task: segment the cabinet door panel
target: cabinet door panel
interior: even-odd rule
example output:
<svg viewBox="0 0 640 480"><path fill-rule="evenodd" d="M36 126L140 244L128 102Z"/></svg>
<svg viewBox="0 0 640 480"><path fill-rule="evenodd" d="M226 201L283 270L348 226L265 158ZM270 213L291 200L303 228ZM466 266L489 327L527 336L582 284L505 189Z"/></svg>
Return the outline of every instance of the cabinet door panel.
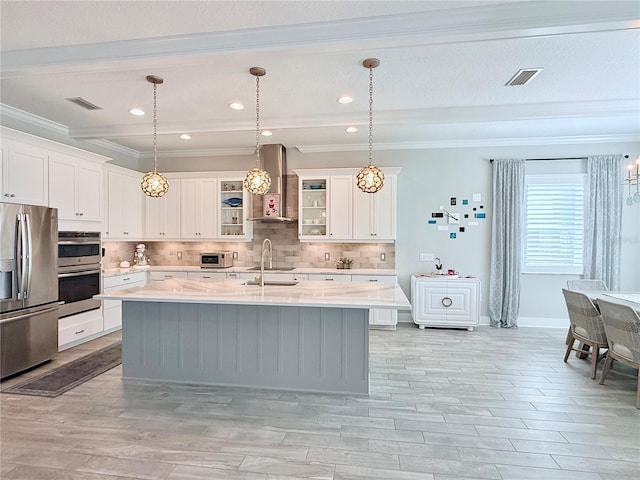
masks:
<svg viewBox="0 0 640 480"><path fill-rule="evenodd" d="M217 183L217 179L208 179L200 181L200 195L199 202L201 214L201 237L214 238L217 236Z"/></svg>
<svg viewBox="0 0 640 480"><path fill-rule="evenodd" d="M7 158L3 160L3 192L2 201L14 203L21 203L35 205L48 206L48 168L49 156L46 150L17 142L7 141Z"/></svg>
<svg viewBox="0 0 640 480"><path fill-rule="evenodd" d="M78 213L81 214L79 219L85 221L102 221L102 175L100 169L91 168L80 165L77 169L77 203Z"/></svg>
<svg viewBox="0 0 640 480"><path fill-rule="evenodd" d="M395 187L396 181L395 177L389 176L385 179L383 188L378 192L372 194L374 207L371 217L374 225L374 239L379 240L384 240L395 239L396 235L396 196Z"/></svg>
<svg viewBox="0 0 640 480"><path fill-rule="evenodd" d="M73 164L57 160L51 160L49 167L49 205L58 209L58 214L59 220L78 220L77 215L78 211L76 208L76 169Z"/></svg>
<svg viewBox="0 0 640 480"><path fill-rule="evenodd" d="M353 176L330 176L329 221L329 237L333 240L352 239L352 189Z"/></svg>

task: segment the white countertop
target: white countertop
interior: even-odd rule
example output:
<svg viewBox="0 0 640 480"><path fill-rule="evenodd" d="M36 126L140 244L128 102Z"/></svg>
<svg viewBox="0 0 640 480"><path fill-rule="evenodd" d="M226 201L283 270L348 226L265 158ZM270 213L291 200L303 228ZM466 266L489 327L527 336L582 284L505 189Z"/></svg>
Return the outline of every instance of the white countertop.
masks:
<svg viewBox="0 0 640 480"><path fill-rule="evenodd" d="M142 287L136 287L98 295L93 298L101 299L180 303L201 303L232 304L343 308L382 308L410 310L411 305L401 288L396 284L376 282L352 282L300 281L295 286L268 286L242 285L247 280L222 280L177 278L156 282L152 282Z"/></svg>
<svg viewBox="0 0 640 480"><path fill-rule="evenodd" d="M104 277L123 275L137 272L154 271L173 271L196 272L209 272L242 273L251 273L256 274L260 272L249 269L253 267L240 267L218 268L209 269L198 266L153 266L147 269L125 268L118 268L104 269L102 273ZM268 273L328 274L341 275L370 275L393 276L398 275L394 269L340 269L328 267L317 268L309 267L303 267L290 270L269 270Z"/></svg>

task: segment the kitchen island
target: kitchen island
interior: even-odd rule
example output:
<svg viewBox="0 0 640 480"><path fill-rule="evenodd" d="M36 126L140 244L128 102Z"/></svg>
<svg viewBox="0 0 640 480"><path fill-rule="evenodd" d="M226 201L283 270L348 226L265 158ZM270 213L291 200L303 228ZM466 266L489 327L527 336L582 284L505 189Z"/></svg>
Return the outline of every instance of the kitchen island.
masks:
<svg viewBox="0 0 640 480"><path fill-rule="evenodd" d="M368 394L369 388L368 335L370 307L410 310L410 304L399 285L374 282L354 283L315 281L302 281L289 285L249 285L243 280L218 280L178 278L95 296L105 300L123 300L123 378L176 383L243 386L322 392Z"/></svg>

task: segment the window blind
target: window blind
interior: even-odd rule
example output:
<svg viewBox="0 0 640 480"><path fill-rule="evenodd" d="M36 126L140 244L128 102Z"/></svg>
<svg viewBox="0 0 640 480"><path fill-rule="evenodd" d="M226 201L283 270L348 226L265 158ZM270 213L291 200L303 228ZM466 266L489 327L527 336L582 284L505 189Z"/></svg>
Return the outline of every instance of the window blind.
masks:
<svg viewBox="0 0 640 480"><path fill-rule="evenodd" d="M523 272L563 273L582 273L583 253L585 186L585 174L562 174L553 176L547 175L526 175L526 218L524 259Z"/></svg>

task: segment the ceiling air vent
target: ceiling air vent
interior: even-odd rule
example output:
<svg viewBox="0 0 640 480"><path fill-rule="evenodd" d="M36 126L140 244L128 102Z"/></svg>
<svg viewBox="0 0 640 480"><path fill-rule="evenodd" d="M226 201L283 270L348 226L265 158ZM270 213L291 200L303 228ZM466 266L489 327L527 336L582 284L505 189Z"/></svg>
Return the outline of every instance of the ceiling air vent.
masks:
<svg viewBox="0 0 640 480"><path fill-rule="evenodd" d="M65 99L88 110L95 110L102 109L102 107L97 106L80 97L74 97L70 98Z"/></svg>
<svg viewBox="0 0 640 480"><path fill-rule="evenodd" d="M517 72L504 86L521 86L526 84L529 82L543 70L543 68L536 68L532 69L522 69Z"/></svg>

